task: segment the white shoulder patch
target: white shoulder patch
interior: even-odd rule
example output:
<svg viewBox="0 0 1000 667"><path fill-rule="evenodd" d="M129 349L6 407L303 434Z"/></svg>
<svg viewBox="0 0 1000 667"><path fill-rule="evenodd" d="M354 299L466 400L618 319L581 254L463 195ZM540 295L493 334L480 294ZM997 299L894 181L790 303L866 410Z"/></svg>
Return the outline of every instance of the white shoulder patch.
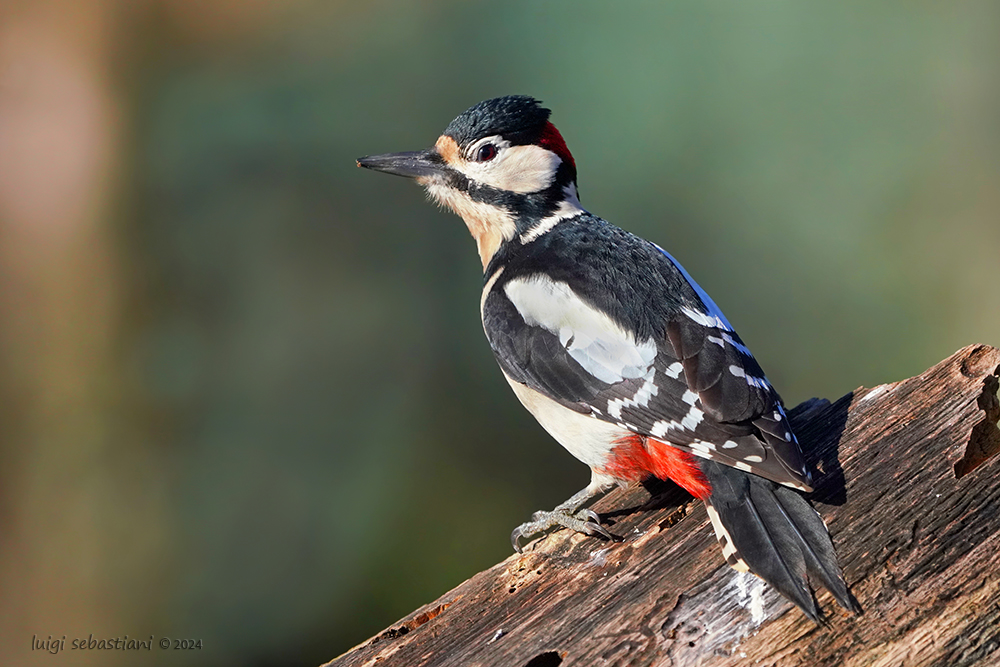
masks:
<svg viewBox="0 0 1000 667"><path fill-rule="evenodd" d="M554 281L543 274L513 279L504 286L505 293L528 325L541 327L556 335L571 357L596 378L607 383L616 383L628 378L640 378L646 375L656 355L656 346L654 340L636 341L632 333L626 331L605 314L585 303L566 283Z"/></svg>

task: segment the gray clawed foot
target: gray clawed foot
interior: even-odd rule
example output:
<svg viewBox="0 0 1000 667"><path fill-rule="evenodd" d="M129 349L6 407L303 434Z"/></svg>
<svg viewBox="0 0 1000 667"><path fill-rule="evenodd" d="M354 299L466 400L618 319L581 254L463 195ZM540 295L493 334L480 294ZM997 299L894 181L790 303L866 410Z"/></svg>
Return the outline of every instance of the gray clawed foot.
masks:
<svg viewBox="0 0 1000 667"><path fill-rule="evenodd" d="M519 541L523 538L527 539L556 527L563 527L592 536L599 536L612 542L616 538L601 524L599 515L591 509L583 509L572 514L565 510L557 510L535 512L532 516L532 521L520 525L511 533L511 540L514 550L520 553L524 550Z"/></svg>

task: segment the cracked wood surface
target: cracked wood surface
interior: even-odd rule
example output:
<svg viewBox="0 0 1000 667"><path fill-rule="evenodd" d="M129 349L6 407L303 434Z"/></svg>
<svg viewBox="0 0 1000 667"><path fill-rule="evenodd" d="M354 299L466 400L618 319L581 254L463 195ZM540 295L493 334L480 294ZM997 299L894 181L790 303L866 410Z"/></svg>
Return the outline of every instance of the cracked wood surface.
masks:
<svg viewBox="0 0 1000 667"><path fill-rule="evenodd" d="M753 575L737 573L724 564L703 505L670 484L653 485L654 501L641 485L613 492L593 506L622 542L610 543L560 530L472 578L330 663L334 667L383 666L498 665L520 667L618 665L729 666L744 665L945 666L1000 665L1000 486L997 482L1000 404L997 397L1000 350L978 344L963 349L915 378L852 392L834 402L812 399L789 412L810 463L818 469L816 490L810 497L828 525L848 582L865 611L854 618L838 608L825 590L817 596L828 623L819 627Z"/></svg>

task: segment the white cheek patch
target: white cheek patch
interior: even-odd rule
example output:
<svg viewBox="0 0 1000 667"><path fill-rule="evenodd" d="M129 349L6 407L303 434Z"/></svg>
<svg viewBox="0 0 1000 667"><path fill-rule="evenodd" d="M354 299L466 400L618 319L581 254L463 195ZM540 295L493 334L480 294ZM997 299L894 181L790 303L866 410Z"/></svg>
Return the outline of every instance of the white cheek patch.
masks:
<svg viewBox="0 0 1000 667"><path fill-rule="evenodd" d="M505 293L528 325L541 327L556 335L571 357L587 371L603 382L613 384L628 378L640 378L646 375L656 355L656 345L651 339L639 342L605 314L586 304L566 283L554 281L544 275L513 279L504 286Z"/></svg>
<svg viewBox="0 0 1000 667"><path fill-rule="evenodd" d="M477 182L502 190L523 194L538 192L549 187L555 179L556 172L562 161L556 154L542 147L533 145L501 147L495 159L485 162L466 162L459 168L469 178Z"/></svg>

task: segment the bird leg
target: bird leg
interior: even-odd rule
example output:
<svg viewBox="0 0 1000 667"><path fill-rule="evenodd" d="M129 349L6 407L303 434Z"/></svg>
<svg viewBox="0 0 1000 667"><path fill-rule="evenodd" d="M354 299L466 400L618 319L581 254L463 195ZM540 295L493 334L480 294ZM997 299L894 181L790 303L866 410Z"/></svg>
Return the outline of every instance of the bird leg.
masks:
<svg viewBox="0 0 1000 667"><path fill-rule="evenodd" d="M599 515L591 509L582 509L587 505L605 495L613 485L594 478L590 484L550 511L538 511L533 513L531 521L521 524L512 531L511 540L514 550L520 553L524 550L519 541L545 532L556 527L565 527L577 532L593 536L598 535L608 540L613 540L614 536L601 525Z"/></svg>

